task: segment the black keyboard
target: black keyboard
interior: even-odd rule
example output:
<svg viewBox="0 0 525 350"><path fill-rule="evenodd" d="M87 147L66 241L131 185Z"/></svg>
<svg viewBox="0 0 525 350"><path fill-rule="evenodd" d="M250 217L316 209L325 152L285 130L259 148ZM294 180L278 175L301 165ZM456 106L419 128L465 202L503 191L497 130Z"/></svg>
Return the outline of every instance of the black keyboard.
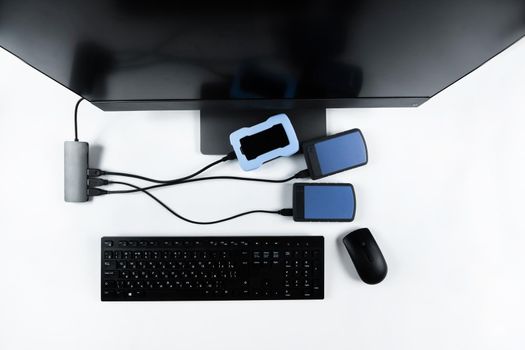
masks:
<svg viewBox="0 0 525 350"><path fill-rule="evenodd" d="M269 236L263 237L217 236L215 237L103 237L101 241L102 248L101 294L102 301L151 301L174 300L263 300L286 299L324 299L324 238L320 236Z"/></svg>

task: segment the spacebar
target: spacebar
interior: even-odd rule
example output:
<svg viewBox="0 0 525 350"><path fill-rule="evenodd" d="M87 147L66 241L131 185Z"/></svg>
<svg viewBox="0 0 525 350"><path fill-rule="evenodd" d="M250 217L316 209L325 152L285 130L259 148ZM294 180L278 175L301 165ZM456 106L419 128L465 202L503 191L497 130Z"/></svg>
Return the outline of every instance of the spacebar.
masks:
<svg viewBox="0 0 525 350"><path fill-rule="evenodd" d="M156 290L144 291L142 297L139 298L142 300L147 300L151 301L160 300L193 300L214 299L218 299L229 298L221 294L216 294L211 290L204 290L192 289L190 290L186 289L178 290Z"/></svg>

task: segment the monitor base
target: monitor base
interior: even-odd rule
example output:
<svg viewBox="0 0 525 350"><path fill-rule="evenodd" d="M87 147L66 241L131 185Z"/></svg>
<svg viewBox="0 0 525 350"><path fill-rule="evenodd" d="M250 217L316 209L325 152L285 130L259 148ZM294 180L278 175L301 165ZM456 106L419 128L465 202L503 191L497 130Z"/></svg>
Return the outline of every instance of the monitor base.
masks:
<svg viewBox="0 0 525 350"><path fill-rule="evenodd" d="M300 143L320 137L326 136L326 109L307 108L309 109L276 110L270 109L202 109L200 115L200 145L201 153L207 155L221 155L229 153L232 149L229 140L229 135L234 131L243 127L248 127L264 121L271 116L282 113L286 113L290 119L294 128Z"/></svg>

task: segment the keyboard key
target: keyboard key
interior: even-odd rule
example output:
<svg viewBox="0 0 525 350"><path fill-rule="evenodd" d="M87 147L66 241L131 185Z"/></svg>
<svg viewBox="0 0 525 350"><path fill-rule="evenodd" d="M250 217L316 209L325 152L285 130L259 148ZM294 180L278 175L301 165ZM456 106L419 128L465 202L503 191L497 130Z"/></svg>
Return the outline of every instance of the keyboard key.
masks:
<svg viewBox="0 0 525 350"><path fill-rule="evenodd" d="M105 280L103 283L104 288L111 289L113 289L117 287L117 282L114 280Z"/></svg>
<svg viewBox="0 0 525 350"><path fill-rule="evenodd" d="M114 278L118 277L118 271L104 271L103 273L103 277L108 278Z"/></svg>
<svg viewBox="0 0 525 350"><path fill-rule="evenodd" d="M109 270L113 270L116 269L116 261L114 260L105 260L103 264L104 268L105 269Z"/></svg>

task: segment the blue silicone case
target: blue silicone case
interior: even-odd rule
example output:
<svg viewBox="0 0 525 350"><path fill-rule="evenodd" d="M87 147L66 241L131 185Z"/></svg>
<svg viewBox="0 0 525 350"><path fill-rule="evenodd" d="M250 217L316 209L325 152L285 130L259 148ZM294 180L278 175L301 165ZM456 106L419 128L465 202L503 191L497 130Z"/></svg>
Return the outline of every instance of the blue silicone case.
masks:
<svg viewBox="0 0 525 350"><path fill-rule="evenodd" d="M265 122L249 127L242 128L230 134L230 142L236 155L240 165L243 170L248 171L259 168L262 164L276 158L286 156L290 156L298 152L299 148L299 143L294 129L287 115L285 114L278 114L267 119ZM287 146L273 150L263 154L252 160L248 160L241 150L241 144L240 140L245 137L259 133L272 127L279 124L282 124L289 142Z"/></svg>

